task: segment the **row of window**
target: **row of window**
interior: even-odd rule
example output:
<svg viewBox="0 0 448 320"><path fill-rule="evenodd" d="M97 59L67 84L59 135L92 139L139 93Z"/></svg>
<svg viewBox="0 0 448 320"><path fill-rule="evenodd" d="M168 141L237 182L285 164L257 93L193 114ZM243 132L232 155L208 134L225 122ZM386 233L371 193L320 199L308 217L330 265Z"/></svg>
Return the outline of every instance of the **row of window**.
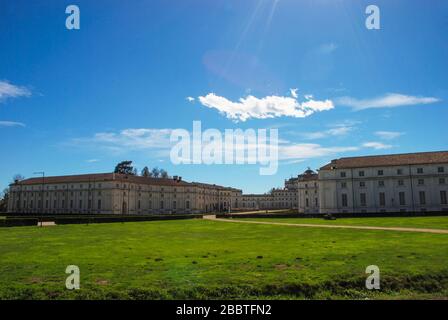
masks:
<svg viewBox="0 0 448 320"><path fill-rule="evenodd" d="M445 185L446 183L446 179L444 178L440 178L439 177L438 182L441 185ZM385 181L383 180L379 180L378 183L378 187L384 187L385 185ZM425 184L425 180L423 179L418 179L417 181L417 185L423 185ZM367 186L365 181L360 181L358 186L362 188ZM398 186L403 186L405 185L404 180L398 180L397 182ZM341 188L347 188L347 182L341 182Z"/></svg>
<svg viewBox="0 0 448 320"><path fill-rule="evenodd" d="M426 205L426 192L421 190L418 194L419 200L419 205ZM379 206L386 206L386 195L383 191L378 194L379 200ZM447 204L447 192L443 189L440 193L440 204L445 205ZM359 196L360 206L367 206L367 197L366 193L360 193ZM406 205L406 197L405 192L399 192L399 205L402 206ZM348 207L348 194L341 194L341 203L342 207ZM392 201L393 203L393 198Z"/></svg>
<svg viewBox="0 0 448 320"><path fill-rule="evenodd" d="M185 207L186 209L190 209L190 202L188 199L185 203ZM172 207L173 209L177 209L177 201L173 201L172 203ZM164 200L160 201L160 209L164 209ZM148 204L149 204L149 209L151 209L153 208L153 204L151 200L150 200ZM141 202L142 201L138 200L137 207L139 209L141 209Z"/></svg>
<svg viewBox="0 0 448 320"><path fill-rule="evenodd" d="M358 172L358 176L361 177L365 176L365 171L363 170L359 170ZM445 172L445 168L443 167L438 167L437 170L438 173L443 173ZM384 170L380 169L381 170L377 170L377 175L379 176L383 176L384 174ZM403 175L403 168L402 170L401 168L396 170L396 174L399 175ZM424 169L422 168L417 168L417 174L422 174L424 173ZM346 176L346 172L341 170L340 175L341 178L345 178Z"/></svg>
<svg viewBox="0 0 448 320"><path fill-rule="evenodd" d="M42 190L42 185L38 185L36 186L25 186L24 188L25 192L27 190ZM61 189L68 189L68 185L63 185L62 184ZM91 184L88 185L89 190L91 188L95 188L95 186ZM102 188L102 184L100 182L97 186L97 188ZM58 190L58 186L54 185L53 188L54 190ZM79 188L82 189L83 189L84 185L80 183ZM48 184L46 187L46 190L50 190L50 186ZM74 189L74 185L70 185L70 189Z"/></svg>
<svg viewBox="0 0 448 320"><path fill-rule="evenodd" d="M32 200L28 202L25 199L23 202L23 208L33 209L34 205L34 201ZM101 199L97 199L97 210L101 210L102 203ZM61 209L67 209L65 200L61 200ZM87 209L92 209L92 200L89 199L87 203ZM69 209L73 209L74 207L74 201L70 199L69 204ZM46 199L45 204L45 209L49 209L50 201ZM54 209L58 208L56 199L53 202L53 209ZM83 201L79 199L79 208L83 208ZM42 201L41 203L40 199L37 203L37 208L41 208ZM19 209L20 205L20 201L17 201L17 206Z"/></svg>

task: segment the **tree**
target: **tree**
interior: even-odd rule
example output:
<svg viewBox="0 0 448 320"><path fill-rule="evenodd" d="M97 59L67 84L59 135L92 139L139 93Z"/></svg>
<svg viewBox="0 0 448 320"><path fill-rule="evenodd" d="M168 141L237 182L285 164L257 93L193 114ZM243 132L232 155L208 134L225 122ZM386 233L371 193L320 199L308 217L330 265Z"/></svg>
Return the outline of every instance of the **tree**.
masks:
<svg viewBox="0 0 448 320"><path fill-rule="evenodd" d="M13 176L13 181L14 183L17 182L21 181L25 179L25 177L20 174L17 174Z"/></svg>
<svg viewBox="0 0 448 320"><path fill-rule="evenodd" d="M142 169L141 174L141 176L146 177L151 177L152 175L152 174L148 167L146 166Z"/></svg>
<svg viewBox="0 0 448 320"><path fill-rule="evenodd" d="M135 175L135 173L134 169L132 165L132 161L123 161L119 163L118 163L115 168L114 173L124 174L131 175Z"/></svg>
<svg viewBox="0 0 448 320"><path fill-rule="evenodd" d="M160 174L161 178L169 178L168 173L166 170L162 169L160 169Z"/></svg>
<svg viewBox="0 0 448 320"><path fill-rule="evenodd" d="M7 211L9 196L9 190L7 187L2 193L0 197L0 212L5 212Z"/></svg>
<svg viewBox="0 0 448 320"><path fill-rule="evenodd" d="M156 178L158 178L160 176L160 172L159 168L155 167L156 168L153 168L151 172L152 172L152 176Z"/></svg>

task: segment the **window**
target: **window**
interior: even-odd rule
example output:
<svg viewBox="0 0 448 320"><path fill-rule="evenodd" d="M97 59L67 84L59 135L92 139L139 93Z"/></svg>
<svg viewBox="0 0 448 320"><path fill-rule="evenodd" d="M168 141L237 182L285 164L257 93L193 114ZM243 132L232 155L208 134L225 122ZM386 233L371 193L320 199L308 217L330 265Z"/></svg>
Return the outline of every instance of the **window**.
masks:
<svg viewBox="0 0 448 320"><path fill-rule="evenodd" d="M315 198L315 205L317 208L318 204L318 198Z"/></svg>
<svg viewBox="0 0 448 320"><path fill-rule="evenodd" d="M365 182L364 181L360 181L359 184L360 187L365 187Z"/></svg>
<svg viewBox="0 0 448 320"><path fill-rule="evenodd" d="M138 200L138 209L142 208L141 207L141 202L142 201Z"/></svg>
<svg viewBox="0 0 448 320"><path fill-rule="evenodd" d="M99 199L97 203L97 209L100 210L101 210L101 199Z"/></svg>
<svg viewBox="0 0 448 320"><path fill-rule="evenodd" d="M344 172L340 172L340 177L345 178L346 176L346 172L342 171Z"/></svg>
<svg viewBox="0 0 448 320"><path fill-rule="evenodd" d="M406 204L405 201L405 193L403 192L399 192L399 203L400 205L404 205Z"/></svg>
<svg viewBox="0 0 448 320"><path fill-rule="evenodd" d="M47 210L49 206L49 202L47 199L45 205L45 206Z"/></svg>
<svg viewBox="0 0 448 320"><path fill-rule="evenodd" d="M383 172L384 174L383 170L378 170L377 174L379 175L377 176L383 176Z"/></svg>
<svg viewBox="0 0 448 320"><path fill-rule="evenodd" d="M399 186L403 186L404 185L404 181L402 180L398 180L398 184Z"/></svg>
<svg viewBox="0 0 448 320"><path fill-rule="evenodd" d="M385 200L385 194L384 192L380 192L379 195L379 205L383 207L386 205Z"/></svg>
<svg viewBox="0 0 448 320"><path fill-rule="evenodd" d="M82 200L79 200L79 209L82 209Z"/></svg>
<svg viewBox="0 0 448 320"><path fill-rule="evenodd" d="M403 173L402 169L397 169L397 175L402 175Z"/></svg>
<svg viewBox="0 0 448 320"><path fill-rule="evenodd" d="M444 173L444 167L438 167L438 173Z"/></svg>
<svg viewBox="0 0 448 320"><path fill-rule="evenodd" d="M306 207L309 207L309 199L308 198L304 199L306 200Z"/></svg>
<svg viewBox="0 0 448 320"><path fill-rule="evenodd" d="M365 175L364 171L359 171L358 174L361 178L362 177Z"/></svg>
<svg viewBox="0 0 448 320"><path fill-rule="evenodd" d="M92 201L90 198L88 201L88 209L91 209L92 205Z"/></svg>
<svg viewBox="0 0 448 320"><path fill-rule="evenodd" d="M152 209L152 202L153 201L149 200L149 209Z"/></svg>
<svg viewBox="0 0 448 320"><path fill-rule="evenodd" d="M424 185L424 179L418 179L418 185Z"/></svg>
<svg viewBox="0 0 448 320"><path fill-rule="evenodd" d="M160 208L163 209L164 207L164 202L162 201L160 201Z"/></svg>
<svg viewBox="0 0 448 320"><path fill-rule="evenodd" d="M378 181L378 186L380 187L384 187L385 186L385 182L381 180L382 181Z"/></svg>
<svg viewBox="0 0 448 320"><path fill-rule="evenodd" d="M173 201L173 209L176 209L177 205L176 201Z"/></svg>
<svg viewBox="0 0 448 320"><path fill-rule="evenodd" d="M62 209L65 209L65 200L62 200Z"/></svg>
<svg viewBox="0 0 448 320"><path fill-rule="evenodd" d="M190 209L190 201L187 200L186 203L186 209Z"/></svg>
<svg viewBox="0 0 448 320"><path fill-rule="evenodd" d="M53 207L54 210L57 206L57 202L58 201L54 200Z"/></svg>
<svg viewBox="0 0 448 320"><path fill-rule="evenodd" d="M73 209L73 200L70 200L70 209Z"/></svg>
<svg viewBox="0 0 448 320"><path fill-rule="evenodd" d="M342 194L342 205L343 207L347 207L348 205L348 201L347 194Z"/></svg>
<svg viewBox="0 0 448 320"><path fill-rule="evenodd" d="M445 190L441 190L443 191L440 191L440 198L441 204L446 205L447 203L447 192Z"/></svg>
<svg viewBox="0 0 448 320"><path fill-rule="evenodd" d="M424 191L420 191L419 194L419 200L421 205L425 205L426 204L426 200L425 193Z"/></svg>
<svg viewBox="0 0 448 320"><path fill-rule="evenodd" d="M366 193L360 193L360 205L362 206L366 206Z"/></svg>
<svg viewBox="0 0 448 320"><path fill-rule="evenodd" d="M422 174L423 172L423 168L417 168L417 172L418 174Z"/></svg>
<svg viewBox="0 0 448 320"><path fill-rule="evenodd" d="M439 184L445 184L446 182L445 178L439 178Z"/></svg>

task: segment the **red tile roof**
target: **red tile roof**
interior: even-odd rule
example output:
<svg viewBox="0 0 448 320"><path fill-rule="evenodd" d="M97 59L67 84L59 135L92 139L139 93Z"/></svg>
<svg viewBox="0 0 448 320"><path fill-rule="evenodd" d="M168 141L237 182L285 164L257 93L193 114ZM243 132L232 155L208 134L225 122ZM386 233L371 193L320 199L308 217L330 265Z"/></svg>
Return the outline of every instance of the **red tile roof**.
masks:
<svg viewBox="0 0 448 320"><path fill-rule="evenodd" d="M183 181L178 181L171 178L155 178L136 176L120 174L108 173L100 173L98 174L86 174L78 175L56 176L49 176L44 178L40 177L31 178L20 181L18 184L23 185L27 185L42 184L43 181L45 184L72 183L86 183L114 181L121 182L128 182L140 184L156 185L173 186L188 186L193 184Z"/></svg>
<svg viewBox="0 0 448 320"><path fill-rule="evenodd" d="M320 168L320 170L330 170L334 168L340 169L347 168L375 167L382 166L420 165L431 164L448 163L448 151L440 151L436 152L430 152L412 153L400 154L380 155L372 156L350 157L336 159L331 161L331 162Z"/></svg>

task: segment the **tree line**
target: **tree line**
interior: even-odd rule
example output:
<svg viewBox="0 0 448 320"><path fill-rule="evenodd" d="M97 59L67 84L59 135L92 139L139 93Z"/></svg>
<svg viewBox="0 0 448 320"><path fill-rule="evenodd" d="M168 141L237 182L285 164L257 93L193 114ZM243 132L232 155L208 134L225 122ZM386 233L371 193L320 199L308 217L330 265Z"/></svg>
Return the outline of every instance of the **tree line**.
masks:
<svg viewBox="0 0 448 320"><path fill-rule="evenodd" d="M146 166L141 170L139 175L138 169L132 166L132 161L126 160L127 161L122 161L115 166L114 173L139 176L145 177L160 178L170 178L170 177L167 171L163 169L161 169L157 167L150 169Z"/></svg>

